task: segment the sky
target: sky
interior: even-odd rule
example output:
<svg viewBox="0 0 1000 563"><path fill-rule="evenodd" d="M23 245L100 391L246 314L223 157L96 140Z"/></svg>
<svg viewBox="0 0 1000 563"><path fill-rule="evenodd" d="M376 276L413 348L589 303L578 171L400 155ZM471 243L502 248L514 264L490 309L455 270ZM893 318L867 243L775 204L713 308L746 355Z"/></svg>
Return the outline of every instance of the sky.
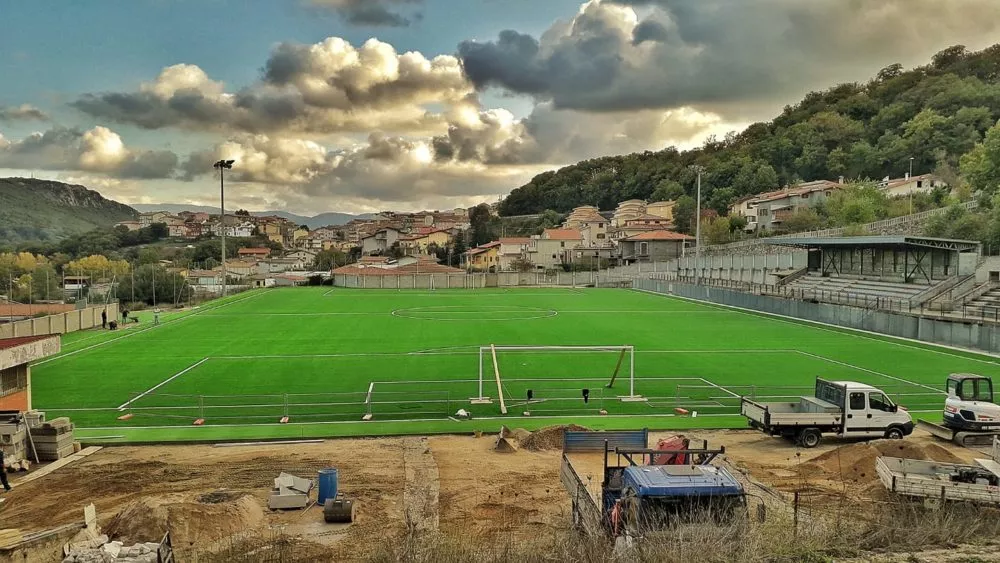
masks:
<svg viewBox="0 0 1000 563"><path fill-rule="evenodd" d="M865 81L893 62L909 67L926 63L935 52L958 43L977 50L1000 41L1000 0L503 0L94 0L86 2L0 0L0 176L32 176L82 184L125 203L218 204L218 175L211 165L221 158L237 161L226 177L226 207L303 213L436 210L496 200L539 173L596 156L699 145L710 135L720 136L772 117L810 91L845 82Z"/></svg>

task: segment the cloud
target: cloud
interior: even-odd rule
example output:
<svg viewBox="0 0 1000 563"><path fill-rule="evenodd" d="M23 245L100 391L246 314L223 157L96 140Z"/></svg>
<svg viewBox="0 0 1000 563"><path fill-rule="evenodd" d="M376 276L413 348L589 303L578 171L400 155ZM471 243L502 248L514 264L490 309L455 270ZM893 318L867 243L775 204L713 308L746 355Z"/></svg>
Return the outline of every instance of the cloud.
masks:
<svg viewBox="0 0 1000 563"><path fill-rule="evenodd" d="M1000 3L993 0L858 0L761 0L750 2L727 0L590 0L571 19L557 22L538 38L511 30L502 31L495 41L460 43L458 50L466 74L479 89L494 87L551 102L558 108L600 112L688 107L725 113L731 117L762 117L808 90L825 87L837 81L855 81L871 75L888 63L919 64L944 46L955 43L986 45L1000 32ZM640 19L633 7L641 7L645 17Z"/></svg>
<svg viewBox="0 0 1000 563"><path fill-rule="evenodd" d="M542 170L541 166L488 165L475 158L463 161L435 159L435 152L431 138L413 139L374 133L367 140L345 149L331 150L311 141L272 138L265 135L235 137L208 150L192 154L184 165L187 179L193 180L212 171L211 162L221 158L234 158L236 163L229 177L234 181L267 186L266 190L285 205L300 208L326 201L366 200L371 204L411 206L418 203L494 197L505 192Z"/></svg>
<svg viewBox="0 0 1000 563"><path fill-rule="evenodd" d="M0 121L21 121L30 120L47 121L51 118L45 112L29 104L23 104L19 106L0 106Z"/></svg>
<svg viewBox="0 0 1000 563"><path fill-rule="evenodd" d="M154 80L143 83L136 92L113 92L83 95L71 105L92 116L152 129L176 127L194 130L216 130L264 133L328 134L342 132L368 132L375 130L406 132L426 132L445 127L441 116L428 109L429 105L449 104L462 99L473 91L456 57L444 55L429 59L417 52L398 53L391 45L372 39L357 48L342 39L333 37L312 45L285 43L277 45L264 65L261 81L234 92L227 92L223 84L212 79L197 65L179 64L164 68Z"/></svg>
<svg viewBox="0 0 1000 563"><path fill-rule="evenodd" d="M422 0L308 0L310 5L333 10L347 23L362 26L385 27L405 27L411 25L413 18L418 20L423 16L418 12L413 16L407 17L394 10L389 6L413 5L422 3Z"/></svg>
<svg viewBox="0 0 1000 563"><path fill-rule="evenodd" d="M44 132L34 133L18 141L9 141L0 134L0 168L90 172L104 174L112 178L137 178L144 179L167 178L172 176L178 163L177 155L169 151L145 151L126 148L118 134L104 127L98 126L86 131L71 128L55 127Z"/></svg>

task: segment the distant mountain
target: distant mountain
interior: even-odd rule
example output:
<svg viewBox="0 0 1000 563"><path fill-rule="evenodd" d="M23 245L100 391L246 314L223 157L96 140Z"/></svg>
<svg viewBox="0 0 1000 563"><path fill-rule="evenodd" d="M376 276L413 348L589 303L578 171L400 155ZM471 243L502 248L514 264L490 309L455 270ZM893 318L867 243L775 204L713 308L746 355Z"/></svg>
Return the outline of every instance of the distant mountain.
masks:
<svg viewBox="0 0 1000 563"><path fill-rule="evenodd" d="M131 207L105 198L98 193L83 186L47 180L12 177L0 179L0 243L15 243L25 241L54 241L69 235L81 233L100 227L108 227L117 222L136 218L138 212Z"/></svg>
<svg viewBox="0 0 1000 563"><path fill-rule="evenodd" d="M365 219L372 218L371 214L354 215L341 213L324 213L311 217L303 216L281 211L263 211L261 212L250 212L256 216L262 216L271 215L281 217L297 223L306 225L311 229L332 225L343 225L355 219ZM133 206L141 212L164 211L171 213L177 213L182 211L201 212L219 214L219 207L179 204L137 204ZM233 209L227 209L227 214L237 210Z"/></svg>

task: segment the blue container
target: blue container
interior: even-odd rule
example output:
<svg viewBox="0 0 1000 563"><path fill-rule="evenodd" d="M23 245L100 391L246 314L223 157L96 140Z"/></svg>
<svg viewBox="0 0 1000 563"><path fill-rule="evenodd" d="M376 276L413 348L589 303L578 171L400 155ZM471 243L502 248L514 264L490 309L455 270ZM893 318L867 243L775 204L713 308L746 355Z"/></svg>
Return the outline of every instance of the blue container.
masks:
<svg viewBox="0 0 1000 563"><path fill-rule="evenodd" d="M336 498L338 487L338 470L334 468L319 469L318 476L318 497L317 501L320 506L323 506L326 500Z"/></svg>

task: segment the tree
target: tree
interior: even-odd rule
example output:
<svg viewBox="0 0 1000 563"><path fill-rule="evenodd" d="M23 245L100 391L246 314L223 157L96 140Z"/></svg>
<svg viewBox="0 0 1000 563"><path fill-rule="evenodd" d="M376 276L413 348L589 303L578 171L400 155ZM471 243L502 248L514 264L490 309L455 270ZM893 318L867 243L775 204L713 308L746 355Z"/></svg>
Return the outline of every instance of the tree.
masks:
<svg viewBox="0 0 1000 563"><path fill-rule="evenodd" d="M314 261L313 267L317 270L331 270L344 265L348 264L348 256L343 252L333 249L328 249L318 253Z"/></svg>
<svg viewBox="0 0 1000 563"><path fill-rule="evenodd" d="M139 251L137 258L137 261L140 265L151 264L159 262L160 258L159 252L154 248L144 248Z"/></svg>
<svg viewBox="0 0 1000 563"><path fill-rule="evenodd" d="M805 208L797 210L788 217L781 225L781 230L792 233L816 230L822 226L822 219L814 209Z"/></svg>
<svg viewBox="0 0 1000 563"><path fill-rule="evenodd" d="M105 280L109 280L113 277L121 277L130 272L131 266L125 260L109 260L105 255L91 255L70 262L64 266L63 271L65 275L76 275L88 277L92 281Z"/></svg>
<svg viewBox="0 0 1000 563"><path fill-rule="evenodd" d="M471 246L478 246L489 242L493 239L493 235L490 225L492 216L489 206L485 204L480 204L469 210L469 218L471 234Z"/></svg>
<svg viewBox="0 0 1000 563"><path fill-rule="evenodd" d="M535 270L535 265L527 259L523 258L517 258L511 262L511 267L513 271L525 273L527 272L531 272Z"/></svg>
<svg viewBox="0 0 1000 563"><path fill-rule="evenodd" d="M960 168L963 176L973 191L991 195L995 193L1000 185L1000 123L988 130L982 143L978 144L967 154L961 158Z"/></svg>
<svg viewBox="0 0 1000 563"><path fill-rule="evenodd" d="M186 301L191 292L186 279L177 273L169 272L159 264L148 264L136 268L134 275L122 276L116 289L118 298L123 301L131 301L134 294L136 302L142 302L149 305L168 304L176 304Z"/></svg>
<svg viewBox="0 0 1000 563"><path fill-rule="evenodd" d="M735 191L731 188L724 188L714 190L708 200L708 207L714 210L721 215L728 214L729 208L736 199Z"/></svg>
<svg viewBox="0 0 1000 563"><path fill-rule="evenodd" d="M242 217L250 217L250 212L246 210L241 208L234 213L235 216Z"/></svg>
<svg viewBox="0 0 1000 563"><path fill-rule="evenodd" d="M686 195L679 198L674 208L674 222L678 231L686 233L691 233L694 225L696 203L695 199Z"/></svg>
<svg viewBox="0 0 1000 563"><path fill-rule="evenodd" d="M841 226L869 223L884 218L888 215L888 200L885 194L872 183L852 184L843 189L837 191L826 201L825 210L834 225Z"/></svg>
<svg viewBox="0 0 1000 563"><path fill-rule="evenodd" d="M730 223L728 217L717 217L709 221L705 228L705 237L708 244L723 244L731 241L731 236Z"/></svg>
<svg viewBox="0 0 1000 563"><path fill-rule="evenodd" d="M675 201L686 193L680 183L670 179L663 179L653 191L650 197L651 201Z"/></svg>

